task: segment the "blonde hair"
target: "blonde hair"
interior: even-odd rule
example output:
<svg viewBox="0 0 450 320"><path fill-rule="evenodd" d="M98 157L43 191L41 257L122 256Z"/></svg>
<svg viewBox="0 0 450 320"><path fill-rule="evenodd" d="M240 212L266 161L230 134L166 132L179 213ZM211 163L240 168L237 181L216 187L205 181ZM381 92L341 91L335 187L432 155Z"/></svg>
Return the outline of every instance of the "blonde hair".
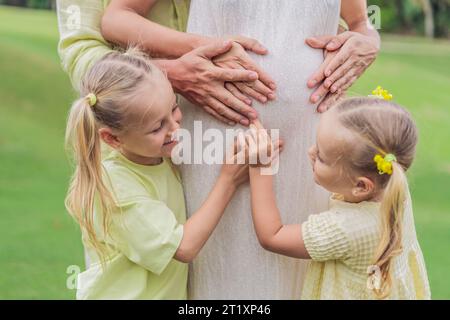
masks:
<svg viewBox="0 0 450 320"><path fill-rule="evenodd" d="M381 299L387 297L390 293L392 281L390 272L393 258L402 252L402 225L404 208L408 193L408 185L405 173L413 162L417 141L417 129L409 113L403 108L395 103L380 99L364 97L365 98L352 98L343 101L336 106L337 116L341 124L361 138L362 143L353 144L349 151L345 154L346 164L354 172L365 175L372 178L378 188L383 191L380 209L382 218L382 230L381 239L374 258L374 265L378 266L381 273L381 286L374 289L377 297ZM377 154L385 155L389 153L394 154L397 160L392 163L393 167L392 175L378 173L374 157Z"/></svg>
<svg viewBox="0 0 450 320"><path fill-rule="evenodd" d="M120 131L126 130L131 103L137 92L158 69L153 66L144 54L135 48L130 48L125 53L117 52L112 52L106 55L92 66L81 81L80 88L80 98L73 103L68 118L66 132L66 145L72 150L75 164L75 171L72 177L65 203L69 212L79 224L83 234L87 236L87 241L96 251L103 265L106 254L106 245L99 240L95 231L95 225L94 208L97 201L100 209L103 232L107 235L109 221L114 205L114 195L108 188L103 179L104 172L101 162L101 144L98 129L104 126ZM95 95L94 102L89 98Z"/></svg>

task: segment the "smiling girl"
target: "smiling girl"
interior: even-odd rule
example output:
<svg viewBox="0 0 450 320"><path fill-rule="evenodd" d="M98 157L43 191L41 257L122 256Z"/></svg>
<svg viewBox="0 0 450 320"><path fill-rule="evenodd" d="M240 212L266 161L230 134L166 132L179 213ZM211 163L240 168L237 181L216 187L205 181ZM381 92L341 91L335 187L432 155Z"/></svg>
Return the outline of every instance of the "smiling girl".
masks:
<svg viewBox="0 0 450 320"><path fill-rule="evenodd" d="M234 165L235 161L227 161L209 195L200 208L186 221L184 197L180 179L170 160L171 152L177 142L172 138L175 131L179 128L182 116L173 91L165 75L140 53L134 49L125 53L113 52L106 55L89 70L80 85L80 98L72 105L67 125L66 139L73 151L76 166L66 200L66 207L81 227L84 246L92 262L86 271L79 275L77 299L186 299L188 263L194 259L212 233L238 186L248 178L248 170L245 165ZM101 140L114 149L105 159L101 160Z"/></svg>

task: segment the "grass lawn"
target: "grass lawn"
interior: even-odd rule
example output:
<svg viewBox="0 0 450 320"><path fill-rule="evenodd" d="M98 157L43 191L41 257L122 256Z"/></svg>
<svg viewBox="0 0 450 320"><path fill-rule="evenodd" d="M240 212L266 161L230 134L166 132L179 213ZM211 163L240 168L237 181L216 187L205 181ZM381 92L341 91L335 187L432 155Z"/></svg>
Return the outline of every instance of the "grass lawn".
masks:
<svg viewBox="0 0 450 320"><path fill-rule="evenodd" d="M0 299L74 299L75 292L66 288L67 268L71 265L83 265L83 254L77 226L65 212L63 201L67 186L70 170L63 146L63 139L66 114L74 94L67 76L62 71L56 51L58 37L56 15L51 12L0 7L0 115ZM413 113L420 129L420 143L417 159L410 175L410 183L414 201L417 230L427 264L434 299L450 299L450 187L450 73L450 44L414 38L407 39L389 36L384 38L383 52L373 66L351 90L352 94L367 95L378 83L394 93L396 101L407 106Z"/></svg>

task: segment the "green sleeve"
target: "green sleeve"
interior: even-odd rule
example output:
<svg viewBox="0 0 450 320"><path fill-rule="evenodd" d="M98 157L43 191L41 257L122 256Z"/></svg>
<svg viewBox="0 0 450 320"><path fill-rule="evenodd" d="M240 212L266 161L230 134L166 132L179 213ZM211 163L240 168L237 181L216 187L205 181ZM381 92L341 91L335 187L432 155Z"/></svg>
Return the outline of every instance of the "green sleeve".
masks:
<svg viewBox="0 0 450 320"><path fill-rule="evenodd" d="M60 39L58 46L58 51L64 71L67 72L75 89L79 90L79 83L83 76L90 66L107 53L113 50L110 45L102 36L100 26L103 13L110 0L57 0L57 10ZM148 19L171 28L181 31L185 31L187 22L189 5L189 0L165 0L157 2L148 15Z"/></svg>
<svg viewBox="0 0 450 320"><path fill-rule="evenodd" d="M67 72L75 89L79 90L79 83L84 74L93 63L112 50L109 44L102 36L100 30L100 24L104 6L102 0L57 0L57 7L58 21L60 36L60 40L58 46L58 51L61 61L63 69Z"/></svg>

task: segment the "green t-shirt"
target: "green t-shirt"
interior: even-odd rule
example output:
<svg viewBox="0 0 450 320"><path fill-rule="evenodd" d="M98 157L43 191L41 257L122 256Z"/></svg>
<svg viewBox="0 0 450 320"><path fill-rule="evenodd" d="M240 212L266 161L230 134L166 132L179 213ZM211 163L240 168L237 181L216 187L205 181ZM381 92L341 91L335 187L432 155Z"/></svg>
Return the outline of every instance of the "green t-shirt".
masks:
<svg viewBox="0 0 450 320"><path fill-rule="evenodd" d="M101 268L98 257L84 239L83 243L91 262L89 269L79 275L78 284L77 299L187 299L187 285L188 265L175 260L173 257L183 237L183 224L187 221L183 191L179 176L174 170L169 160L165 159L160 165L146 166L133 163L114 150L103 162L108 182L114 193L117 203L110 222L108 235L104 235L98 210L94 214L98 238L109 246L109 251L105 269Z"/></svg>

